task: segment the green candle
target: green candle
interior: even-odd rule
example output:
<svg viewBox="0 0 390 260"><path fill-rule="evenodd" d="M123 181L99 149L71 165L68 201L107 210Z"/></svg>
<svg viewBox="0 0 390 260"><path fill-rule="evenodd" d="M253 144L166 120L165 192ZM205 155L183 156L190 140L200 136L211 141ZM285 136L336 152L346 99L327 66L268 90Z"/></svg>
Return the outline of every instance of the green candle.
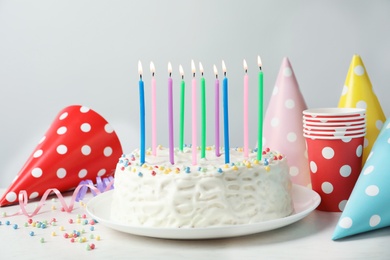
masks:
<svg viewBox="0 0 390 260"><path fill-rule="evenodd" d="M263 129L263 80L262 63L259 55L258 57L258 65L260 70L258 76L258 126L258 145L257 156L257 160L261 160L262 158L262 149Z"/></svg>
<svg viewBox="0 0 390 260"><path fill-rule="evenodd" d="M205 158L206 146L206 102L205 83L205 79L203 75L203 67L201 63L199 63L200 70L201 74L201 123L202 121L201 128L201 158Z"/></svg>
<svg viewBox="0 0 390 260"><path fill-rule="evenodd" d="M185 98L185 89L184 72L182 66L180 65L179 69L182 80L181 81L181 93L180 112L180 136L179 147L181 151L183 151L184 143L184 116Z"/></svg>

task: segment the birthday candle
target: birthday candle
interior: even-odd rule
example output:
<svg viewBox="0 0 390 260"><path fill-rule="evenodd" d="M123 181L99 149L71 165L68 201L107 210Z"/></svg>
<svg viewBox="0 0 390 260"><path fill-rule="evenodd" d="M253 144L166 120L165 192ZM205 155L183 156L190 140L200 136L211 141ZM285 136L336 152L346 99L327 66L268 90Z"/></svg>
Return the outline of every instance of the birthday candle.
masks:
<svg viewBox="0 0 390 260"><path fill-rule="evenodd" d="M258 103L258 145L257 156L257 160L261 160L262 158L262 147L263 127L263 80L262 63L259 55L258 57L258 65L260 70L258 76Z"/></svg>
<svg viewBox="0 0 390 260"><path fill-rule="evenodd" d="M224 118L224 136L225 156L225 164L230 163L230 159L229 134L229 129L228 110L228 80L226 76L226 67L224 61L222 61L222 66L224 74L223 85L223 98Z"/></svg>
<svg viewBox="0 0 390 260"><path fill-rule="evenodd" d="M168 71L169 75L168 82L168 104L169 124L169 156L171 164L174 164L174 149L173 130L173 84L171 75L172 73L172 67L170 61L168 64Z"/></svg>
<svg viewBox="0 0 390 260"><path fill-rule="evenodd" d="M151 85L151 98L152 126L152 155L156 156L156 149L157 145L156 136L157 131L156 130L156 89L155 72L155 67L153 62L151 62L150 65L150 70L152 74Z"/></svg>
<svg viewBox="0 0 390 260"><path fill-rule="evenodd" d="M184 117L185 99L185 89L184 72L181 64L179 67L179 69L181 77L181 93L180 112L180 134L179 147L181 151L183 151L184 143Z"/></svg>
<svg viewBox="0 0 390 260"><path fill-rule="evenodd" d="M142 66L140 60L138 63L139 78L140 76L139 85L139 89L140 109L140 162L142 165L145 161L145 110L144 91L144 83L142 79Z"/></svg>
<svg viewBox="0 0 390 260"><path fill-rule="evenodd" d="M248 83L247 64L245 58L243 61L244 71L245 69L244 82L244 91L243 95L244 97L243 104L243 108L244 112L243 114L244 126L243 124L244 130L243 128L244 136L244 157L247 158L248 158L249 152L248 143L249 145L248 128Z"/></svg>
<svg viewBox="0 0 390 260"><path fill-rule="evenodd" d="M201 131L201 158L205 158L206 144L206 100L205 85L205 81L203 67L201 63L199 63L199 66L201 74L201 116L202 120Z"/></svg>
<svg viewBox="0 0 390 260"><path fill-rule="evenodd" d="M214 64L214 73L216 78L215 81L215 153L218 158L220 155L220 142L219 144L220 139L219 118L219 83L217 67Z"/></svg>
<svg viewBox="0 0 390 260"><path fill-rule="evenodd" d="M193 59L191 62L192 74L193 74L192 83L192 161L193 165L197 165L197 102L196 83L195 74L196 70L195 65Z"/></svg>

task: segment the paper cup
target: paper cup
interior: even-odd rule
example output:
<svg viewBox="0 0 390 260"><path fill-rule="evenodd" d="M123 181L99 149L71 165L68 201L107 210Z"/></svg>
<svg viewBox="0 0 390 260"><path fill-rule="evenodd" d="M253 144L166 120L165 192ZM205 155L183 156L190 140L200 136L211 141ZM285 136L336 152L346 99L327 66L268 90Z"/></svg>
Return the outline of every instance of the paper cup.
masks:
<svg viewBox="0 0 390 260"><path fill-rule="evenodd" d="M355 121L345 121L333 122L329 122L311 121L303 120L303 124L307 126L320 126L331 127L350 126L366 124L366 122L365 118L362 118L362 119Z"/></svg>
<svg viewBox="0 0 390 260"><path fill-rule="evenodd" d="M352 138L356 138L363 137L367 134L366 133L362 133L353 135L343 136L327 135L329 136L323 135L317 135L311 134L313 135L306 134L304 133L303 135L305 138L316 139L335 140L333 139L342 139L346 141Z"/></svg>
<svg viewBox="0 0 390 260"><path fill-rule="evenodd" d="M325 136L341 136L355 135L365 133L365 129L360 129L362 130L350 131L317 131L303 130L304 134L310 135Z"/></svg>
<svg viewBox="0 0 390 260"><path fill-rule="evenodd" d="M364 129L366 128L366 124L353 125L349 126L335 126L337 127L332 126L328 127L329 126L309 126L305 124L303 125L304 129L304 130L325 131L340 131L353 130L351 129L357 130Z"/></svg>
<svg viewBox="0 0 390 260"><path fill-rule="evenodd" d="M321 117L323 118L305 117L304 115L303 120L306 122L314 122L331 123L338 123L343 122L347 123L356 122L360 120L365 120L365 115L361 116L353 117Z"/></svg>
<svg viewBox="0 0 390 260"><path fill-rule="evenodd" d="M315 117L352 117L364 115L366 111L365 109L357 108L342 108L336 107L338 108L316 108L304 110L303 113L305 115Z"/></svg>
<svg viewBox="0 0 390 260"><path fill-rule="evenodd" d="M321 202L317 209L322 211L339 212L343 210L360 173L362 165L362 159L364 136L363 134L352 137L336 138L316 138L306 137L306 141L308 152L308 157L312 187L321 197Z"/></svg>

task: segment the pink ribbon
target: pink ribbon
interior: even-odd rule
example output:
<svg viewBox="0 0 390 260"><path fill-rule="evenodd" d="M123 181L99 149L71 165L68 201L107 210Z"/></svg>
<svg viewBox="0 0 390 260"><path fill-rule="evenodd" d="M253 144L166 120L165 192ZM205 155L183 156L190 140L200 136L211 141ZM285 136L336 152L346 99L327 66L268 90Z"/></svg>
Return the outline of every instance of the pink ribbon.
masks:
<svg viewBox="0 0 390 260"><path fill-rule="evenodd" d="M83 199L88 189L89 188L94 196L109 190L113 188L114 179L113 177L105 178L103 180L99 177L97 177L97 184L96 188L91 180L83 181L78 185L74 191L70 201L69 205L66 203L64 198L59 190L55 188L48 189L46 190L33 213L29 214L26 209L26 205L28 204L28 198L27 191L23 190L19 192L19 204L21 209L21 213L28 217L32 217L38 214L45 202L47 198L52 192L55 193L61 203L63 211L70 213L73 209L75 201L76 202ZM15 215L20 214L16 213Z"/></svg>

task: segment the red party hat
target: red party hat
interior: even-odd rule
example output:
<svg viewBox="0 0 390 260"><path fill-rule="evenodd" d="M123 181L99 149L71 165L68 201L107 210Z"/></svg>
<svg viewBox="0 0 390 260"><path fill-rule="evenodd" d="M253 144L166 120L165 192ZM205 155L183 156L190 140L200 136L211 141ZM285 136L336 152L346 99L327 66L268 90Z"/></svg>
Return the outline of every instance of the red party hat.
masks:
<svg viewBox="0 0 390 260"><path fill-rule="evenodd" d="M10 205L17 202L18 195L21 190L25 190L30 199L40 197L47 189L55 188L61 191L65 191L73 189L83 180L88 179L96 179L97 176L106 177L113 175L118 160L122 154L122 148L119 140L115 132L105 119L93 110L83 106L76 105L65 108L59 112L54 121L14 180L0 199L0 206Z"/></svg>

